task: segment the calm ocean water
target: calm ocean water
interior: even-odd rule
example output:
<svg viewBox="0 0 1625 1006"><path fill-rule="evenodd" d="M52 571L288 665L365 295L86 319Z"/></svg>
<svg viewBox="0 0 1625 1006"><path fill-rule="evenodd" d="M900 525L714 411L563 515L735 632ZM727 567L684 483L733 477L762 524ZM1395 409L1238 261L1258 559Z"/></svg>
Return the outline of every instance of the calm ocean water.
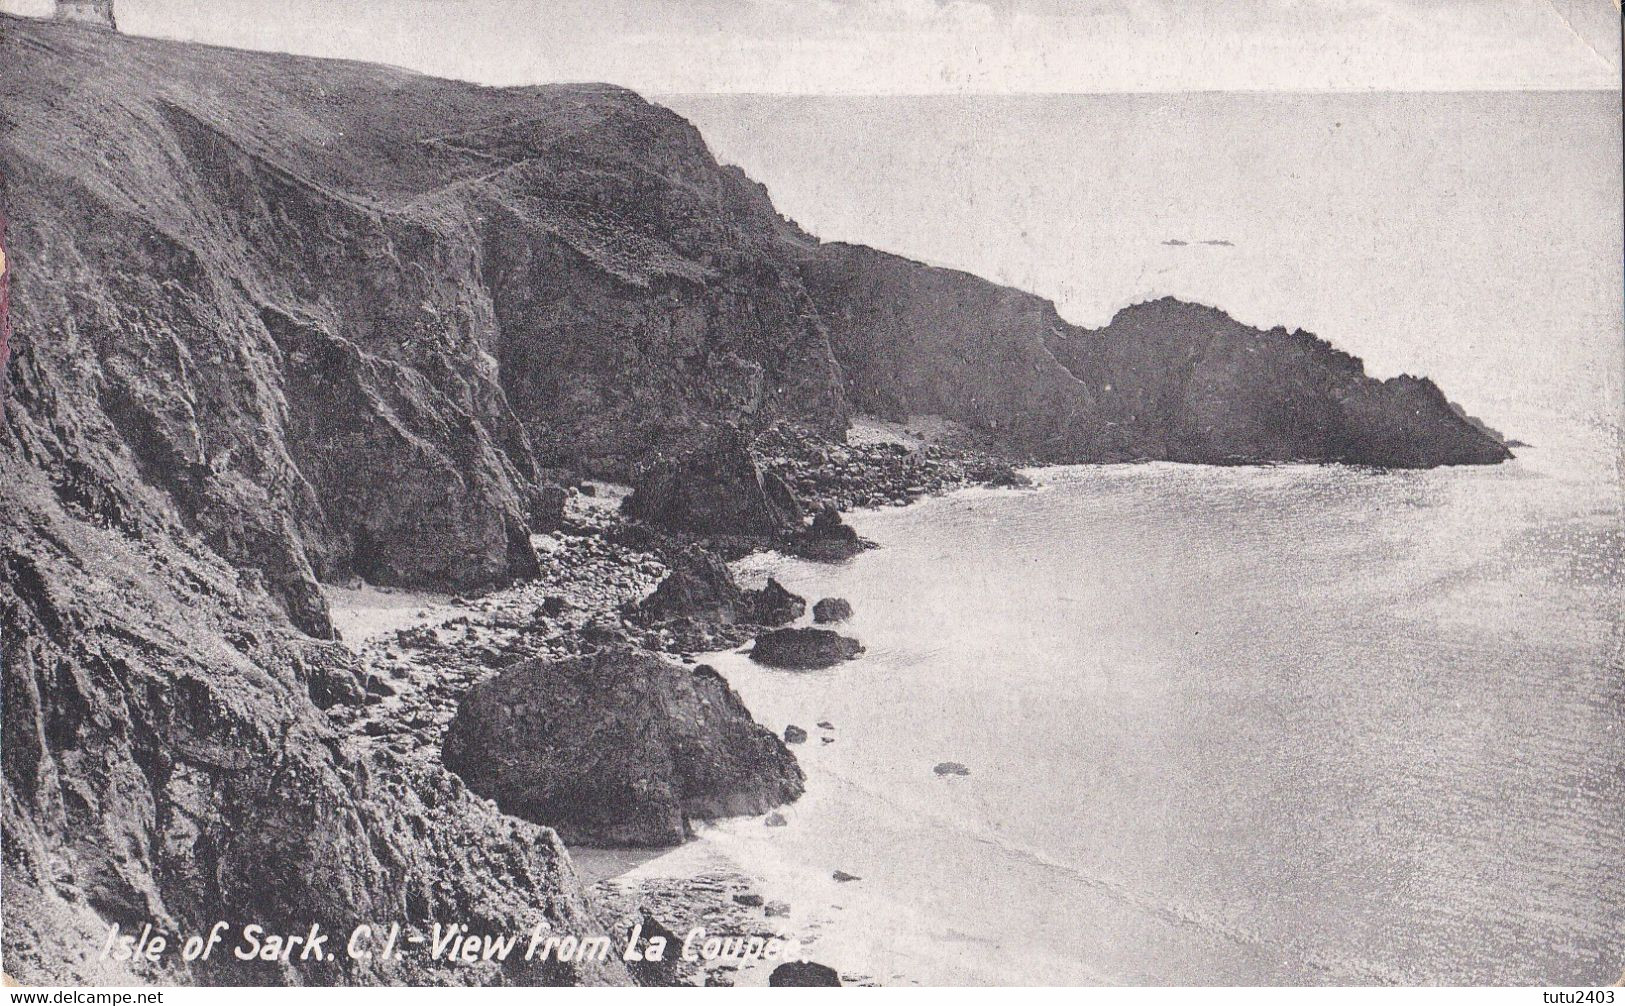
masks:
<svg viewBox="0 0 1625 1006"><path fill-rule="evenodd" d="M1308 467L1209 469L1159 464L1049 469L1034 492L975 491L852 518L881 548L838 568L767 556L749 563L804 595L850 598L865 656L838 669L800 674L763 670L736 653L714 659L765 725L807 727L808 793L775 829L753 817L708 828L692 846L639 868L653 873L720 856L761 879L764 893L794 905L789 927L814 937L810 956L885 981L1606 983L1625 969L1625 549L1618 464L1621 328L1617 95L1203 96L881 102L751 99L673 102L812 230L976 269L1054 296L1072 319L1093 324L1140 295L1171 293L1219 304L1248 322L1302 324L1369 358L1377 372L1418 371L1531 447L1506 466L1403 473ZM935 776L941 761L963 762L970 776ZM1228 239L1230 246L1163 245L1174 240Z"/></svg>
<svg viewBox="0 0 1625 1006"><path fill-rule="evenodd" d="M781 830L748 818L710 830L704 839L826 928L819 953L887 980L1183 982L1597 982L1617 979L1625 958L1625 670L1621 657L1622 535L1618 498L1537 450L1502 468L1383 473L1339 468L1207 469L1166 465L1047 470L1036 493L975 491L857 519L882 548L838 569L771 557L758 562L800 594L847 596L868 653L851 665L809 675L765 670L734 654L716 660L764 724L809 727L815 739L798 750L812 782ZM951 759L971 768L969 777L936 777L932 766ZM835 869L864 879L837 885Z"/></svg>

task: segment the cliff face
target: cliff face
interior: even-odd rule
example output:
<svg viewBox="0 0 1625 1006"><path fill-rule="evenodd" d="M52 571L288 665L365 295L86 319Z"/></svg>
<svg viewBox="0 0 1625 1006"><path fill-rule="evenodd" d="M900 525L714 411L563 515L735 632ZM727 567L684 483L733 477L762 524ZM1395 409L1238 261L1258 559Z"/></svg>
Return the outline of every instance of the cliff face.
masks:
<svg viewBox="0 0 1625 1006"><path fill-rule="evenodd" d="M0 16L0 170L13 328L0 431L0 614L3 618L5 960L24 980L105 978L92 955L111 921L195 929L221 918L342 929L355 921L460 921L502 931L538 909L559 929L587 932L595 925L553 832L501 816L441 770L406 769L339 736L319 710L356 694L355 668L333 635L318 583L358 575L375 582L477 589L536 569L529 535L558 521L557 469L622 475L705 424L755 427L781 417L836 433L854 410L945 413L1051 460L1308 458L1416 465L1498 460L1505 451L1453 412L1427 381L1365 382L1357 363L1306 336L1251 332L1206 309L1152 304L1093 334L1067 326L1043 300L864 249L821 245L778 216L761 187L715 162L687 122L624 91L595 85L493 90L380 68L126 38L93 29ZM333 962L298 966L302 981L371 981L420 977L408 971ZM504 973L506 980L624 980L623 971ZM200 964L187 978L226 978ZM268 964L264 981L296 977Z"/></svg>
<svg viewBox="0 0 1625 1006"><path fill-rule="evenodd" d="M67 984L156 980L237 983L443 981L422 959L245 964L223 951L211 960L183 966L172 953L162 965L133 974L98 958L112 922L130 932L149 922L164 933L200 934L221 919L237 930L254 922L273 932L303 932L316 921L342 945L356 926L401 924L426 933L432 922L463 921L490 932L525 932L543 918L562 933L601 931L554 832L502 815L443 770L417 767L337 734L317 707L346 700L359 690L353 658L340 644L311 639L288 625L255 577L230 566L179 523L158 490L59 469L49 474L6 452L0 455L0 616L3 680L4 953L8 972L26 982ZM456 971L461 980L532 982L625 981L619 968L517 962Z"/></svg>
<svg viewBox="0 0 1625 1006"><path fill-rule="evenodd" d="M612 474L702 422L793 415L836 429L846 416L829 344L792 267L773 253L777 241L796 238L755 185L712 162L696 132L676 116L613 88L484 89L374 68L157 43L8 18L3 99L12 124L3 143L16 257L31 265L17 278L16 327L28 334L10 371L12 425L27 441L48 438L42 400L91 424L70 448L99 470L122 461L165 490L217 552L263 571L296 620L315 633L325 631L312 583L357 574L379 583L434 582L475 589L534 569L527 533L553 521L560 497L546 490L546 465L567 464Z"/></svg>

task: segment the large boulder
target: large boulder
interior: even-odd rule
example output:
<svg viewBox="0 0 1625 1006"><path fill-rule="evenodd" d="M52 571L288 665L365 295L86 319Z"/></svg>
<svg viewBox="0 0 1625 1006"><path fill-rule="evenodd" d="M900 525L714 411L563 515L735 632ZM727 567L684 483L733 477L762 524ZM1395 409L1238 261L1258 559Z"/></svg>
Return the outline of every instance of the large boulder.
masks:
<svg viewBox="0 0 1625 1006"><path fill-rule="evenodd" d="M821 624L844 621L852 617L853 611L850 603L845 598L827 597L818 601L813 608L814 621Z"/></svg>
<svg viewBox="0 0 1625 1006"><path fill-rule="evenodd" d="M704 548L692 548L681 553L674 559L672 570L648 597L627 606L627 614L635 620L647 624L686 618L728 624L740 622L771 626L785 625L801 617L806 612L806 600L785 588L772 577L762 589L740 590L725 563Z"/></svg>
<svg viewBox="0 0 1625 1006"><path fill-rule="evenodd" d="M857 640L826 629L806 628L788 628L773 631L758 637L750 655L756 662L775 667L800 670L825 668L856 657L863 649Z"/></svg>
<svg viewBox="0 0 1625 1006"><path fill-rule="evenodd" d="M681 844L691 833L690 820L759 814L801 796L803 775L793 756L773 733L758 724L720 675L704 664L691 670L627 645L610 645L589 656L521 663L470 690L461 702L444 741L444 762L477 793L492 798L504 812L555 828L568 843L621 847L657 847Z"/></svg>
<svg viewBox="0 0 1625 1006"><path fill-rule="evenodd" d="M672 561L672 570L648 597L627 606L627 615L645 624L683 618L730 624L741 622L772 626L785 625L801 617L806 611L806 600L770 577L763 588L750 590L739 588L726 564L706 549L695 547L681 552Z"/></svg>
<svg viewBox="0 0 1625 1006"><path fill-rule="evenodd" d="M769 976L769 987L829 987L842 985L838 973L832 968L812 961L792 961L778 965Z"/></svg>
<svg viewBox="0 0 1625 1006"><path fill-rule="evenodd" d="M735 429L709 432L698 445L674 457L660 458L643 467L633 478L634 492L623 502L623 511L632 518L666 529L706 535L775 535L800 529L802 518L800 507L787 485L777 475L762 472L750 455L745 436Z"/></svg>

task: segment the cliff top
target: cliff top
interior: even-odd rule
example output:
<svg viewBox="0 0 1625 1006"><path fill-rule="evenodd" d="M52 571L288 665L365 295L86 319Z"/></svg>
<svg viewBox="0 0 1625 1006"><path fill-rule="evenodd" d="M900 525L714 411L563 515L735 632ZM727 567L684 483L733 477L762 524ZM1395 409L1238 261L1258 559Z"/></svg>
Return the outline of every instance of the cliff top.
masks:
<svg viewBox="0 0 1625 1006"><path fill-rule="evenodd" d="M180 235L209 227L195 216L196 198L178 187L179 165L204 155L241 154L364 210L412 216L441 230L464 226L467 205L494 202L540 221L604 269L641 286L664 274L699 279L715 249L764 239L806 241L806 236L776 213L764 189L736 170L719 167L697 130L680 116L621 87L605 84L563 84L502 88L437 78L394 67L119 35L70 24L0 15L0 97L8 129L0 138L0 162L26 159ZM643 218L653 203L664 203L673 240L647 241ZM187 146L178 150L164 139L179 135ZM628 181L642 190L628 198Z"/></svg>

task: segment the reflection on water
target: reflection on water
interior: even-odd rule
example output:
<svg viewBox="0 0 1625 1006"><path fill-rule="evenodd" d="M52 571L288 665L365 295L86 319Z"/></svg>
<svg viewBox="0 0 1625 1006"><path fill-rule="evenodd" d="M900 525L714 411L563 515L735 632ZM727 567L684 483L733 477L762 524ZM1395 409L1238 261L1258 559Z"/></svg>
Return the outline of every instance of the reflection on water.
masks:
<svg viewBox="0 0 1625 1006"><path fill-rule="evenodd" d="M1536 451L1498 468L1383 473L1343 468L1212 469L1158 464L1046 470L1039 492L974 491L854 519L882 548L836 568L771 557L753 562L811 600L833 594L850 599L866 655L835 670L799 674L761 669L735 653L713 658L767 726L803 725L815 736L798 749L810 786L782 829L744 818L704 830L702 843L763 878L766 892L794 903L793 925L816 928L815 957L889 981L1582 983L1614 980L1625 960L1625 744L1620 625L1622 516L1604 454ZM937 777L931 767L948 759L966 764L969 777ZM835 869L864 879L837 885Z"/></svg>

